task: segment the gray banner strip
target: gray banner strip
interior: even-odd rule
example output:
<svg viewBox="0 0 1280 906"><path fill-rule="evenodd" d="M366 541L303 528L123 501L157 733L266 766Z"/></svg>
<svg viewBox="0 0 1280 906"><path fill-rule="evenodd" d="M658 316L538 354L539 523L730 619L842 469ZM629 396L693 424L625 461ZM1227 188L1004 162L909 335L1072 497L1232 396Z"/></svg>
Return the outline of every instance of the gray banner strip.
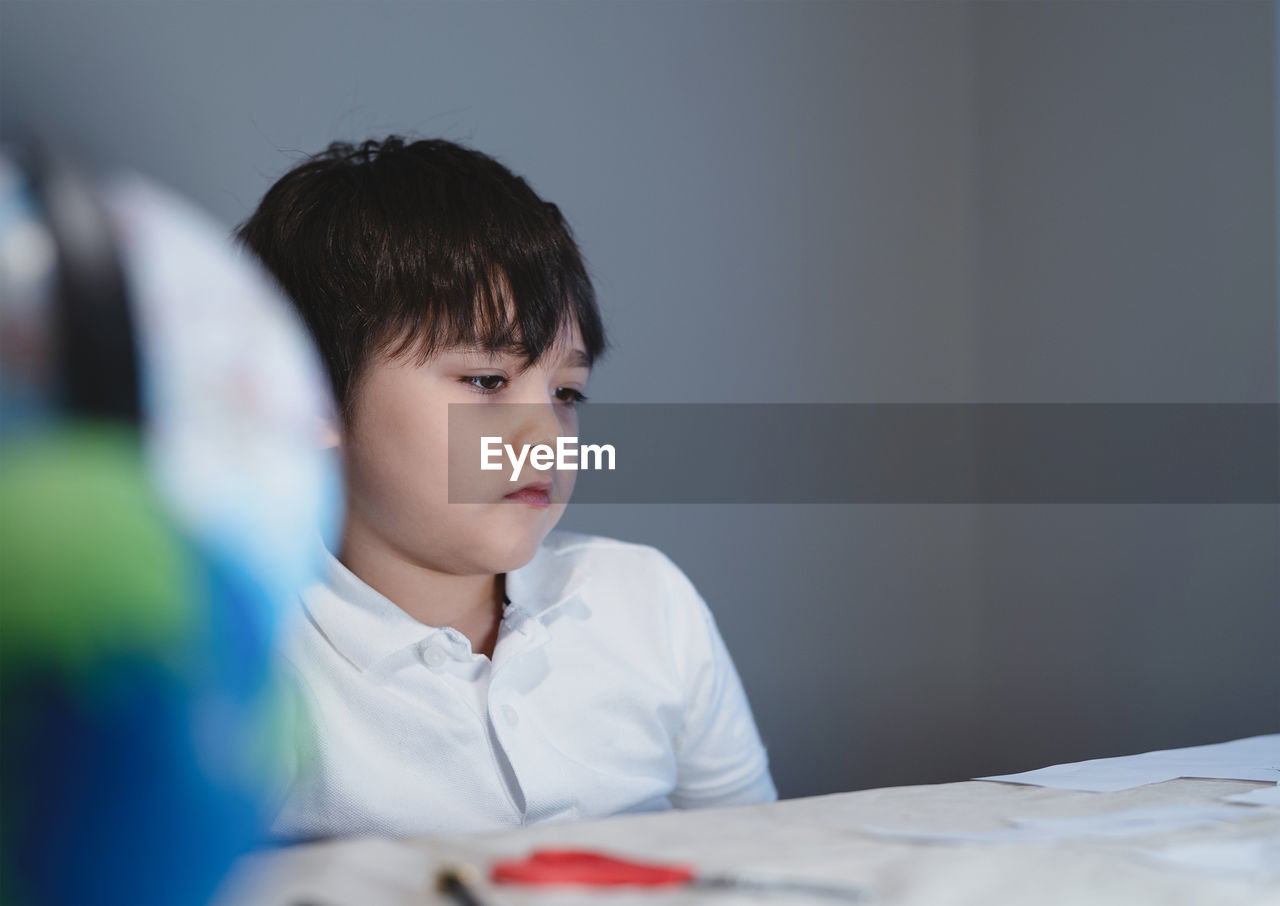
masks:
<svg viewBox="0 0 1280 906"><path fill-rule="evenodd" d="M1270 404L591 404L579 409L578 444L610 444L616 452L615 471L576 471L576 503L1280 503L1280 406ZM452 429L470 411L493 407L451 405L451 444L468 433ZM451 462L479 462L479 453L451 449ZM456 486L451 473L451 501L477 502ZM526 468L520 483L549 476Z"/></svg>

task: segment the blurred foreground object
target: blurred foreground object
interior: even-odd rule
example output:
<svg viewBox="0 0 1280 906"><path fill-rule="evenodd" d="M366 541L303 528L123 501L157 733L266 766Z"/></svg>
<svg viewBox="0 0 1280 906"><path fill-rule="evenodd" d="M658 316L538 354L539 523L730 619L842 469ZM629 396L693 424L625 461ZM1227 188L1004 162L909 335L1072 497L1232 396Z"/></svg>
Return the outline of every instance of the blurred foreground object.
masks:
<svg viewBox="0 0 1280 906"><path fill-rule="evenodd" d="M0 150L0 735L0 905L204 904L234 857L261 842L283 741L269 647L279 606L318 571L311 542L316 531L331 541L341 516L338 465L316 440L332 409L322 369L300 324L258 265L235 250L225 231L176 198L136 176L93 182L59 159L44 154L21 162Z"/></svg>

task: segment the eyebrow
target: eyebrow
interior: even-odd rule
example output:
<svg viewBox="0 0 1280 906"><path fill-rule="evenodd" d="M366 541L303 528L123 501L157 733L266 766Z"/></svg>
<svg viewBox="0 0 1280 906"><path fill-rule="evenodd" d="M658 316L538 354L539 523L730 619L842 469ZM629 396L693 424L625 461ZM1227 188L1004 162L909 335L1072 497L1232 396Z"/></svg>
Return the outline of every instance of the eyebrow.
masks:
<svg viewBox="0 0 1280 906"><path fill-rule="evenodd" d="M562 363L570 367L591 368L591 362L585 350L575 346L562 357Z"/></svg>
<svg viewBox="0 0 1280 906"><path fill-rule="evenodd" d="M514 350L496 350L492 352L486 352L459 344L448 349L450 353L467 358L484 359L491 362L499 358L520 356L520 353ZM592 366L591 360L586 351L580 347L573 347L565 352L560 358L558 363L565 367L580 367L590 370Z"/></svg>

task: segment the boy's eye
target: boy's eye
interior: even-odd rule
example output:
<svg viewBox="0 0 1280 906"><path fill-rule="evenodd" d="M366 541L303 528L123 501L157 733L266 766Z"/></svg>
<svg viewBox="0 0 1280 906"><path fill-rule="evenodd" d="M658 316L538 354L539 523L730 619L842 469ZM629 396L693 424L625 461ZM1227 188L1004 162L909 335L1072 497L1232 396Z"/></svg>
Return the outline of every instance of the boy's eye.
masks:
<svg viewBox="0 0 1280 906"><path fill-rule="evenodd" d="M579 391L573 388L565 387L560 387L554 392L557 399L571 406L575 406L580 403L586 402L588 398Z"/></svg>
<svg viewBox="0 0 1280 906"><path fill-rule="evenodd" d="M471 385L477 390L484 393L494 393L501 389L504 384L507 383L507 379L500 375L490 374L491 375L468 376L461 379L462 382Z"/></svg>
<svg viewBox="0 0 1280 906"><path fill-rule="evenodd" d="M486 394L498 393L510 381L503 376L496 374L467 376L458 379L463 383L474 388L478 392ZM571 407L587 401L587 397L579 391L570 387L560 387L555 390L554 395L557 400Z"/></svg>

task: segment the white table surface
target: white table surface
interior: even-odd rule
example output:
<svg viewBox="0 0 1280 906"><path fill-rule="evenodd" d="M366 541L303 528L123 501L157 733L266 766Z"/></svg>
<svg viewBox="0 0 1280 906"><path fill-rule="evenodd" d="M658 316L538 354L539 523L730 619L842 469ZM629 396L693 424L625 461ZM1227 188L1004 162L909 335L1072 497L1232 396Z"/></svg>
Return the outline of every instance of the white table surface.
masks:
<svg viewBox="0 0 1280 906"><path fill-rule="evenodd" d="M974 830L1003 827L1007 817L1072 817L1133 808L1184 803L1216 803L1220 796L1261 788L1266 784L1243 781L1179 779L1111 793L1089 793L983 781L876 789L736 808L665 812L567 824L546 824L481 835L396 840L367 838L312 844L256 853L238 862L215 902L219 906L403 906L452 902L433 890L434 873L443 863L468 863L479 870L475 890L484 904L605 904L609 906L712 904L716 906L835 903L813 897L689 889L572 890L489 885L482 874L496 857L522 857L535 847L587 847L628 857L694 864L703 873L738 869L816 881L857 883L871 889L875 904L910 906L1014 906L1157 904L1164 906L1280 906L1280 875L1245 876L1168 866L1143 858L1140 850L1172 843L1203 841L1247 841L1280 837L1280 807L1238 805L1240 817L1200 827L1124 839L1079 839L1051 842L929 844L882 839L865 831L869 827L915 830Z"/></svg>

